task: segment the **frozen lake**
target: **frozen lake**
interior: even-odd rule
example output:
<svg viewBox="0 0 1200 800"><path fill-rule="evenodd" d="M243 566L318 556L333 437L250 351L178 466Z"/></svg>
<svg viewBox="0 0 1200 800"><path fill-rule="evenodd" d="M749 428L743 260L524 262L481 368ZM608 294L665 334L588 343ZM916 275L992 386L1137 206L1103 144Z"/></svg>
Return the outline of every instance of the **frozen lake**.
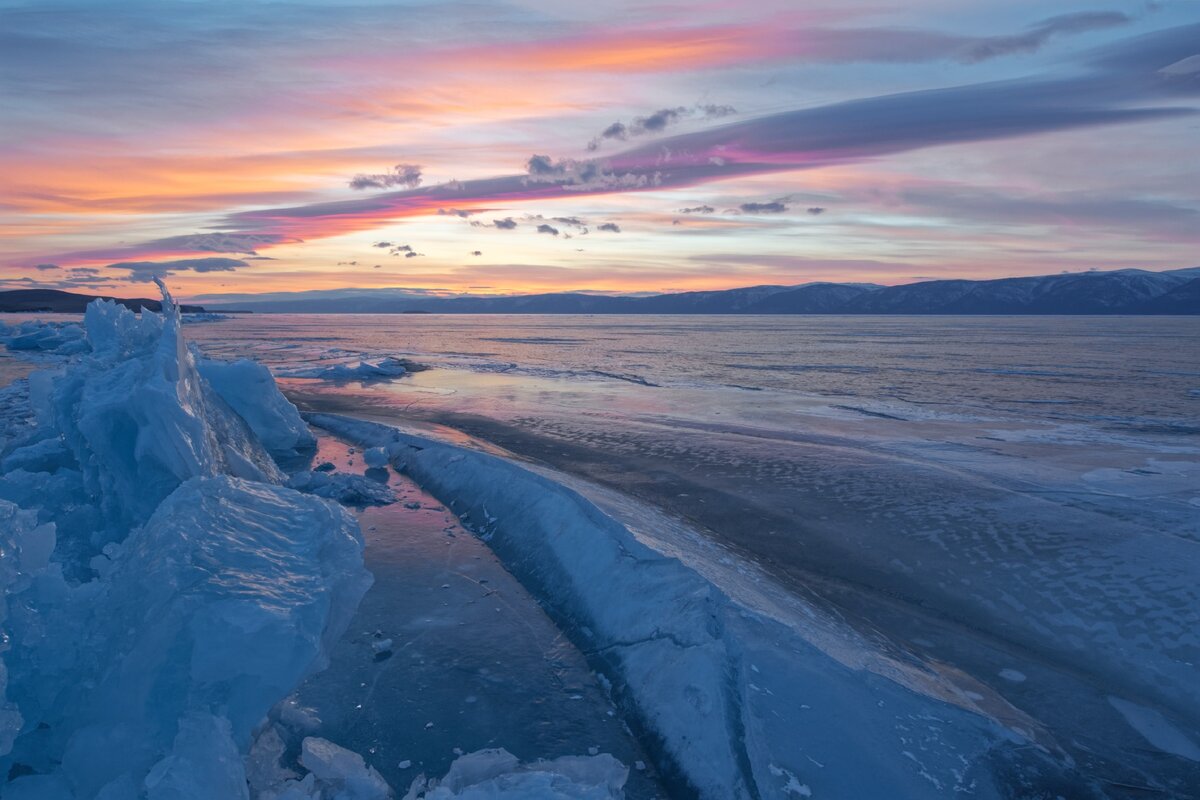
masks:
<svg viewBox="0 0 1200 800"><path fill-rule="evenodd" d="M988 758L1006 785L1076 797L1196 796L1200 778L1200 381L1200 320L1177 318L667 318L363 316L239 316L185 328L208 357L257 359L275 371L281 388L301 409L375 420L442 442L491 452L578 492L639 536L662 546L738 602L771 606L815 652L905 684L988 716L1076 772L1061 778L1001 749ZM483 541L459 535L456 518L404 476L388 479L407 502L360 512L375 583L333 655L333 666L301 689L301 701L318 708L331 737L364 755L396 787L422 769L439 775L459 751L502 745L522 758L600 750L631 764L645 747L626 731L576 647L585 632L565 630L527 583L525 555L502 565ZM946 756L961 723L898 710L897 741L918 742L903 726L943 726L921 750ZM812 706L801 685L794 696L774 695L765 712L793 726ZM811 786L840 786L817 738L805 744ZM512 614L481 603L481 581L504 586ZM633 798L659 792L651 771L635 771L627 788ZM350 468L348 445L325 437L322 456ZM375 661L368 653L376 632L398 643L391 657ZM863 697L857 690L823 710L831 721ZM0 360L0 376L20 377L29 367L8 357Z"/></svg>
<svg viewBox="0 0 1200 800"><path fill-rule="evenodd" d="M753 318L409 317L246 317L191 329L209 353L260 358L282 372L304 365L401 357L432 368L379 384L285 379L282 387L303 408L447 426L503 447L510 453L654 505L765 569L789 589L830 609L887 645L968 674L1035 719L1084 770L1116 786L1198 785L1200 768L1191 758L1149 747L1145 718L1160 719L1190 742L1200 742L1199 672L1200 463L1200 321L1180 318Z"/></svg>

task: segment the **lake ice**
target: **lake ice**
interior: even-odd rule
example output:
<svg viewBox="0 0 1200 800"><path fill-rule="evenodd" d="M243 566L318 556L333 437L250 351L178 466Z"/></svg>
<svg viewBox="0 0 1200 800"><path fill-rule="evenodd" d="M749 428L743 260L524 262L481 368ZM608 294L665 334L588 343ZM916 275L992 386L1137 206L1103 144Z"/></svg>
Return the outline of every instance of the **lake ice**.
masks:
<svg viewBox="0 0 1200 800"><path fill-rule="evenodd" d="M1030 415L1012 392L989 400L996 414L963 402L924 413L910 386L907 399L802 395L793 386L710 384L625 360L532 356L501 370L492 356L442 354L439 370L377 372L434 353L306 342L302 323L269 353L218 328L284 324L278 320L223 320L188 328L206 355L192 354L173 309L159 317L97 303L82 322L5 327L0 338L45 369L0 391L0 502L6 683L0 719L4 797L366 797L383 796L641 797L696 792L705 797L1124 797L1127 790L1192 797L1198 780L1197 621L1196 444L1186 425L1187 391L1140 422L1114 390L1109 427L1084 418L1088 401ZM354 413L301 415L249 355L293 376L284 387L308 408ZM541 336L492 336L482 347L570 347L544 330ZM487 613L481 586L458 575L505 582L508 607ZM472 629L502 638L503 664L484 665ZM624 333L602 330L574 337L611 353ZM457 415L491 443L437 426ZM840 392L865 374L842 365Z"/></svg>

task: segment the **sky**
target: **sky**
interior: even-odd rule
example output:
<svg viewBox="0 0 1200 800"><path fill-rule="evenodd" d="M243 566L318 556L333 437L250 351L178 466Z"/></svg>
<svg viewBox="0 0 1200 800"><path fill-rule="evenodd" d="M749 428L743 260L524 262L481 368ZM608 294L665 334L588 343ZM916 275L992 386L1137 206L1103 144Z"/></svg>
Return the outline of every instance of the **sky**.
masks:
<svg viewBox="0 0 1200 800"><path fill-rule="evenodd" d="M584 291L644 293L828 280L893 284L945 277L983 278L1131 267L1156 270L1200 266L1200 2L881 0L713 2L388 2L0 0L0 289L42 287L138 296L157 274L185 298L354 287L399 287L432 295Z"/></svg>

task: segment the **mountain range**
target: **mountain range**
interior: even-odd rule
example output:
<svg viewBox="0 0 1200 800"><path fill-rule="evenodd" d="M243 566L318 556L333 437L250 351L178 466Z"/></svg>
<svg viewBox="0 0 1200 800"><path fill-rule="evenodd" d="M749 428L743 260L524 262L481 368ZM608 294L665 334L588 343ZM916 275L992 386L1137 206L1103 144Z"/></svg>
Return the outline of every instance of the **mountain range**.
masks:
<svg viewBox="0 0 1200 800"><path fill-rule="evenodd" d="M73 293L59 290L45 289L22 289L16 290L0 291L0 312L59 313L82 313L91 301L98 298L113 300L135 311L146 309L157 312L161 310L161 302L157 300L137 298L131 299L114 298L106 295ZM192 305L181 305L180 310L185 313L204 312L204 307Z"/></svg>
<svg viewBox="0 0 1200 800"><path fill-rule="evenodd" d="M965 315L1072 315L1127 314L1200 315L1200 267L1159 272L1129 269L985 280L932 280L893 286L871 284L818 282L794 286L765 285L722 290L634 296L582 292L495 296L440 296L419 290L352 288L252 295L203 295L208 307L228 311L268 313L489 313L512 314L718 314ZM49 311L79 313L95 295L40 289L0 291L0 311ZM143 299L117 299L127 307L159 310L159 301ZM204 306L184 305L184 312L204 311Z"/></svg>
<svg viewBox="0 0 1200 800"><path fill-rule="evenodd" d="M475 313L580 314L842 314L979 315L1200 314L1200 267L1159 272L1131 269L984 280L934 280L894 286L822 282L793 286L755 286L725 290L630 296L578 292L503 296L434 296L403 289L345 289L256 295L212 295L201 298L224 309L273 313Z"/></svg>

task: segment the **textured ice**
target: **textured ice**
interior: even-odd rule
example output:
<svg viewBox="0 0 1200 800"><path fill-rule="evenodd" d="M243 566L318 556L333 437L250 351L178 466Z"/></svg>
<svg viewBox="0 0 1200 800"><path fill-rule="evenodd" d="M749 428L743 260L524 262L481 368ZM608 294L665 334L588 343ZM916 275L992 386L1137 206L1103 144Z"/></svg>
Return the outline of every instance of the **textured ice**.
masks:
<svg viewBox="0 0 1200 800"><path fill-rule="evenodd" d="M325 471L303 471L292 475L288 481L288 486L303 492L330 499L346 505L359 507L374 505L385 505L395 502L396 498L392 490L384 483L365 476Z"/></svg>
<svg viewBox="0 0 1200 800"><path fill-rule="evenodd" d="M369 581L361 562L361 543L354 519L337 507L281 487L221 476L192 479L171 495L148 521L115 550L105 579L70 588L52 568L21 595L23 613L11 615L10 692L26 718L27 741L19 739L12 760L43 770L61 757L63 771L82 798L125 775L142 776L178 737L182 720L191 713L221 708L227 718L235 747L246 747L252 727L307 674L323 665L326 649L344 628Z"/></svg>
<svg viewBox="0 0 1200 800"><path fill-rule="evenodd" d="M215 322L230 319L231 315L215 312L194 312L181 315L183 324L191 324Z"/></svg>
<svg viewBox="0 0 1200 800"><path fill-rule="evenodd" d="M282 474L255 433L277 431L287 414L272 383L260 382L256 389L264 407L234 409L201 376L180 334L179 314L164 289L164 314L135 314L112 303L94 302L84 316L89 349L63 368L32 374L26 401L36 414L0 445L0 796L46 800L209 800L249 797L244 759L267 714L310 673L324 666L330 645L341 635L371 579L362 564L362 538L353 516L334 503L284 487Z"/></svg>
<svg viewBox="0 0 1200 800"><path fill-rule="evenodd" d="M617 800L624 797L622 790L628 776L628 769L610 755L568 756L524 764L503 748L482 750L463 755L456 759L443 779L430 781L420 776L405 795L405 800L540 800Z"/></svg>
<svg viewBox="0 0 1200 800"><path fill-rule="evenodd" d="M311 453L315 447L315 439L292 403L279 392L269 371L264 367L249 359L227 362L201 358L198 362L199 372L221 399L246 421L260 442L276 460L285 462L305 453Z"/></svg>
<svg viewBox="0 0 1200 800"><path fill-rule="evenodd" d="M147 800L250 800L242 757L231 735L230 724L226 719L202 712L192 712L181 718L171 753L155 764L143 781ZM124 785L132 789L133 782L126 778Z"/></svg>
<svg viewBox="0 0 1200 800"><path fill-rule="evenodd" d="M407 364L403 359L388 357L373 364L362 360L356 365L344 364L322 367L302 368L279 373L282 377L309 378L338 382L383 380L402 376L410 370Z"/></svg>
<svg viewBox="0 0 1200 800"><path fill-rule="evenodd" d="M71 355L84 352L89 348L83 328L78 323L68 323L33 321L26 321L13 326L0 322L0 339L10 351L24 351L43 352L58 355Z"/></svg>
<svg viewBox="0 0 1200 800"><path fill-rule="evenodd" d="M181 334L178 313L165 292L165 314L136 314L112 302L94 301L85 312L85 326L93 352L63 372L35 374L31 380L32 401L42 418L43 428L56 432L73 455L87 496L98 504L106 522L121 526L142 523L173 490L190 477L226 474L263 482L282 483L283 476L248 424L203 382Z"/></svg>
<svg viewBox="0 0 1200 800"><path fill-rule="evenodd" d="M372 423L318 413L308 421L367 447L386 447L413 477L474 527L612 683L615 702L659 744L660 765L704 798L789 798L802 785L816 797L906 797L953 796L967 791L982 799L1008 796L1002 775L1013 759L1025 759L1035 772L1052 775L1061 767L1047 751L1029 746L1032 726L1010 707L994 717L965 692L936 674L883 654L848 656L827 650L803 625L735 600L693 569L653 548L574 491L507 460Z"/></svg>

